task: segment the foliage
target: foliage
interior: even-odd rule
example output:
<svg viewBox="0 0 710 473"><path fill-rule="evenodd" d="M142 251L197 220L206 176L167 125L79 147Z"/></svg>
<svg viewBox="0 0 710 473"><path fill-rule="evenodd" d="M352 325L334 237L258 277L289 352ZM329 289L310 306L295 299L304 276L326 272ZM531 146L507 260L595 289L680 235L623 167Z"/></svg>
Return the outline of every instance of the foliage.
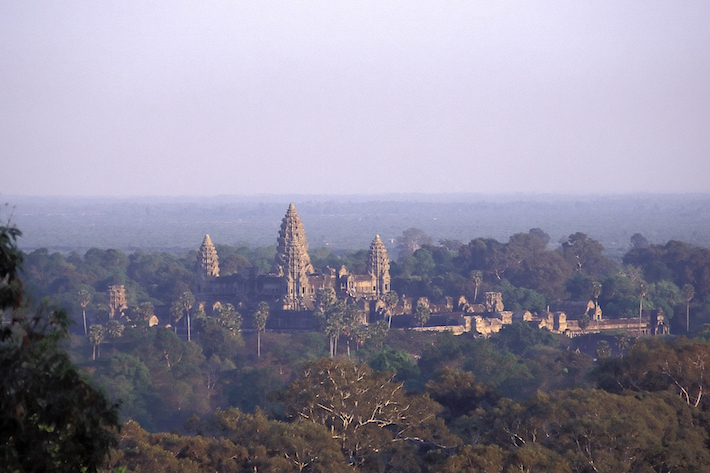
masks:
<svg viewBox="0 0 710 473"><path fill-rule="evenodd" d="M331 439L327 431L319 426L304 424L288 424L269 420L261 413L245 414L234 408L224 411L218 410L210 420L202 422L195 418L191 423L200 431L197 435L187 436L174 433L149 434L134 422L129 422L125 427L120 439L120 448L112 452L111 461L106 471L122 471L139 473L196 472L212 471L229 472L251 472L256 471L270 473L285 472L344 473L349 470L336 443Z"/></svg>
<svg viewBox="0 0 710 473"><path fill-rule="evenodd" d="M373 356L368 363L370 367L377 371L383 372L387 372L395 374L397 379L401 381L413 380L419 377L420 371L418 367L410 355L405 351L388 347Z"/></svg>
<svg viewBox="0 0 710 473"><path fill-rule="evenodd" d="M435 416L441 407L425 397L406 396L401 383L394 382L389 375L372 371L369 367L343 360L322 359L314 363L306 364L293 384L281 394L287 415L295 421L318 424L327 427L341 446L344 456L350 464L359 468L378 469L400 459L412 443L428 443L443 446L456 441L447 434Z"/></svg>
<svg viewBox="0 0 710 473"><path fill-rule="evenodd" d="M234 382L228 396L229 405L234 406L245 412L254 412L258 409L268 412L281 412L282 408L276 398L276 393L286 386L287 382L276 367L271 366L267 366L262 368L257 368L241 373L237 382Z"/></svg>
<svg viewBox="0 0 710 473"><path fill-rule="evenodd" d="M160 401L153 388L150 371L146 365L137 357L123 353L118 353L97 363L94 378L97 384L101 385L114 402L120 401L120 414L123 421L133 419L150 428L155 428L153 414L159 406Z"/></svg>
<svg viewBox="0 0 710 473"><path fill-rule="evenodd" d="M92 359L96 360L97 356L100 356L100 346L103 342L105 338L106 334L105 327L99 324L95 324L90 327L89 334L89 340L93 347Z"/></svg>
<svg viewBox="0 0 710 473"><path fill-rule="evenodd" d="M503 351L507 351L522 356L528 355L533 347L542 346L554 347L563 345L567 341L566 337L554 334L546 330L535 329L525 322L519 322L503 326L499 332L490 341Z"/></svg>
<svg viewBox="0 0 710 473"><path fill-rule="evenodd" d="M419 327L423 327L427 323L431 316L431 311L428 306L422 305L418 305L415 310L414 315L414 319L416 323Z"/></svg>
<svg viewBox="0 0 710 473"><path fill-rule="evenodd" d="M542 447L540 458L553 459L562 457L572 471L703 471L710 466L710 455L702 445L707 441L707 434L693 421L691 412L688 407L665 394L638 396L623 396L595 390L566 390L549 395L538 394L521 405L502 399L494 409L473 416L469 421L478 426L484 443L496 445L514 452L537 446ZM531 468L532 458L519 457L521 467Z"/></svg>
<svg viewBox="0 0 710 473"><path fill-rule="evenodd" d="M203 416L222 408L190 438L175 434L148 434L131 422L112 466L130 471L286 471L352 468L380 471L591 471L592 465L602 471L703 471L707 424L706 345L701 340L639 340L629 349L627 336L615 341L623 358L613 357L607 339L597 344L597 368L590 356L567 349L571 341L525 324L509 324L488 339L421 332L389 331L387 319L364 326L356 305L338 301L332 289L321 290L316 305L322 333L294 334L264 333L267 312L248 304L256 332L241 334L241 316L228 303L209 316L188 298L195 265L194 251L183 257L169 254L90 249L83 257L38 250L26 255L30 291L65 303L78 322L86 309L87 323L105 322L106 285L125 283L134 327L123 327L114 320L106 323L105 336L113 341L113 355L85 363L113 400L122 399L121 419L137 419L144 428L172 430L193 413ZM481 291L502 291L506 309L545 312L548 304L565 297L598 301L606 317L638 316L639 308L660 309L670 318L682 308L700 325L710 303L703 287L710 261L703 250L678 241L656 246L636 237L622 267L606 259L601 244L582 233L571 234L555 249L546 233L534 228L503 241L479 237L466 244L448 241L438 247L426 241L391 266L392 288L411 297L427 296L434 302L444 295L464 295L472 302ZM274 248L217 246L224 275L251 267L256 272L268 270ZM336 252L325 246L311 251L313 265L336 267L342 264L359 273L366 270L367 250ZM173 300L175 320L194 315L194 343L186 342L166 328L147 327L146 320L155 313L164 321ZM340 359L313 361L326 353L326 336L334 359L343 340L364 366ZM76 337L68 345L76 359L86 360L97 337ZM14 301L11 291L21 286L5 272L7 284L0 284L2 300ZM385 296L385 314L392 313L399 296L393 290ZM264 411L277 418L288 413L293 423L270 421ZM426 391L428 398L404 393L404 380L408 389ZM295 379L278 400L273 394ZM388 406L373 415L378 399ZM315 458L316 447L332 456ZM593 384L608 392L583 390ZM377 421L365 423L367 409ZM467 444L452 436L442 421ZM77 296L80 292L88 294L89 302ZM261 355L261 337L267 350ZM296 366L308 362L298 374Z"/></svg>
<svg viewBox="0 0 710 473"><path fill-rule="evenodd" d="M236 336L241 330L242 319L241 314L239 314L231 303L225 303L217 311L216 319L223 327Z"/></svg>
<svg viewBox="0 0 710 473"><path fill-rule="evenodd" d="M604 247L598 241L591 239L584 233L578 232L569 236L561 245L561 251L564 258L575 271L579 272L583 272L589 276L596 277L610 272L616 264L604 255Z"/></svg>
<svg viewBox="0 0 710 473"><path fill-rule="evenodd" d="M501 293L506 310L528 310L540 313L546 311L547 305L547 301L544 295L533 290L522 287L515 287L506 280L503 280L495 289Z"/></svg>
<svg viewBox="0 0 710 473"><path fill-rule="evenodd" d="M710 405L704 395L710 387L706 370L710 362L710 344L695 340L689 340L681 337L666 341L654 338L637 340L622 359L611 358L606 360L597 367L592 374L592 378L600 388L616 393L628 390L639 392L673 391L688 405L705 408Z"/></svg>
<svg viewBox="0 0 710 473"><path fill-rule="evenodd" d="M432 399L443 406L442 418L448 422L470 413L480 408L489 409L497 403L500 395L492 386L477 382L473 373L449 368L445 368L435 373L434 377L426 384L426 390Z"/></svg>
<svg viewBox="0 0 710 473"><path fill-rule="evenodd" d="M32 309L25 298L18 275L22 258L16 246L16 239L21 233L14 228L0 227L0 312L6 312L10 320L0 328L0 451L0 471L52 471L61 472L94 471L102 464L109 449L116 441L114 435L118 425L117 406L110 402L75 368L61 344L68 338L68 319L65 312L43 305L37 309Z"/></svg>
<svg viewBox="0 0 710 473"><path fill-rule="evenodd" d="M411 256L421 247L426 244L430 244L432 241L430 237L422 230L417 228L410 228L402 232L401 236L397 237L396 242L396 246L398 253L398 260L401 261Z"/></svg>
<svg viewBox="0 0 710 473"><path fill-rule="evenodd" d="M253 325L257 332L258 341L257 346L257 356L260 357L261 355L261 332L265 330L267 321L269 314L269 305L263 301L259 303L257 311L253 315Z"/></svg>

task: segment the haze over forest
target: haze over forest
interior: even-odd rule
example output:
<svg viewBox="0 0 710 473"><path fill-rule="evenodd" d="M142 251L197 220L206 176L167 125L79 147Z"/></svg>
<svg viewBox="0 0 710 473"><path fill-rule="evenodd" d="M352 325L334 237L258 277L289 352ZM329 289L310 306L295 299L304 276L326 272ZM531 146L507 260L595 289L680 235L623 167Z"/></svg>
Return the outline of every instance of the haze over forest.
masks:
<svg viewBox="0 0 710 473"><path fill-rule="evenodd" d="M631 235L641 233L652 243L661 244L673 239L708 247L710 243L710 195L670 195L644 194L625 196L487 196L475 194L443 195L388 194L363 196L224 196L208 198L58 198L5 196L7 216L24 232L19 245L27 251L42 247L66 253L73 251L81 253L92 247L121 249L166 250L178 253L195 249L208 233L217 244L267 246L275 244L278 228L289 202L294 202L302 218L311 248L328 245L334 251L366 248L375 234L379 233L395 258L394 240L410 227L421 228L436 242L442 239L456 239L466 243L477 237L494 238L504 243L513 234L540 227L550 235L552 245L574 232L583 232L602 243L610 257L620 259L628 249Z"/></svg>

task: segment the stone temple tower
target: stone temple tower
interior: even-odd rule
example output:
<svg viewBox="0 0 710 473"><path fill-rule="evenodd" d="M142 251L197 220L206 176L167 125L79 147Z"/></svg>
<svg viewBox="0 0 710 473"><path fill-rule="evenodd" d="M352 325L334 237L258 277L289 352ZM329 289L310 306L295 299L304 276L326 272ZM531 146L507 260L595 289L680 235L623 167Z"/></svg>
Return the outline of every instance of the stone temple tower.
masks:
<svg viewBox="0 0 710 473"><path fill-rule="evenodd" d="M111 319L115 316L121 316L124 310L128 308L125 287L124 285L110 285L109 288L109 319Z"/></svg>
<svg viewBox="0 0 710 473"><path fill-rule="evenodd" d="M198 270L197 279L199 290L199 292L205 292L208 286L208 283L218 277L219 277L219 269L218 256L215 248L209 236L206 234L198 252L197 261Z"/></svg>
<svg viewBox="0 0 710 473"><path fill-rule="evenodd" d="M282 221L277 241L277 251L274 266L275 273L284 278L284 309L293 310L301 310L307 307L305 300L310 298L308 275L314 272L308 253L308 247L304 229L300 218L297 213L294 205L290 204L287 212Z"/></svg>
<svg viewBox="0 0 710 473"><path fill-rule="evenodd" d="M367 270L369 275L372 277L374 290L376 296L382 296L390 290L390 275L389 271L390 267L389 260L386 249L378 234L371 244L369 252L369 257Z"/></svg>

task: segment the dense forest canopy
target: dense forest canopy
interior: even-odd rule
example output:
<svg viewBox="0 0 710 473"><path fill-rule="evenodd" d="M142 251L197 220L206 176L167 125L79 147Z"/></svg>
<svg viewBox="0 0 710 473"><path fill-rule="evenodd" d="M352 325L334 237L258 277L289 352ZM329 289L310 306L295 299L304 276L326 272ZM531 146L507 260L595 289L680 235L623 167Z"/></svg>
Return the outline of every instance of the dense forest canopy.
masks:
<svg viewBox="0 0 710 473"><path fill-rule="evenodd" d="M710 249L675 240L660 244L651 244L640 234L633 234L630 249L619 262L607 257L602 244L580 232L571 234L557 245L538 227L527 232L514 234L503 242L490 238L476 238L466 243L455 240L441 240L437 245L422 230L410 229L396 239L400 255L391 265L392 287L397 293L438 301L444 296L463 296L472 301L485 291L501 291L506 309L541 312L560 299L597 300L606 318L627 317L637 314L641 296L645 310L662 308L668 318L685 312L689 302L697 313L692 322L697 326L710 320L703 319L710 294ZM137 310L141 303L151 302L161 316L185 292L191 290L196 269L196 250L178 256L168 252L149 252L138 250L128 253L119 250L91 248L83 256L73 252L67 255L41 248L27 253L24 269L29 291L38 298L49 297L65 306L76 316L84 310L96 318L107 303L107 286L118 284L125 285L130 310ZM272 265L276 246L261 247L216 245L223 276L250 269L262 273L268 272ZM334 251L328 247L311 247L310 254L314 267L320 270L345 266L357 273L366 272L367 250ZM88 292L89 302L82 309L77 295L81 291ZM417 230L418 238L426 237L421 245L411 241L413 233L409 230ZM683 290L691 285L695 294L687 302ZM639 296L639 287L645 288L645 295Z"/></svg>
<svg viewBox="0 0 710 473"><path fill-rule="evenodd" d="M466 243L453 239L435 240L415 227L395 239L401 253L391 267L392 287L397 293L432 298L463 295L473 301L485 291L501 291L506 308L540 311L559 299L597 300L607 318L635 316L640 308L662 308L672 319L673 331L686 336L631 339L626 333L586 334L572 339L521 323L507 325L490 337L389 329L385 321L365 327L344 324L309 333L280 333L264 329L269 313L264 308L226 304L215 310L201 307L192 294L197 257L195 250L183 254L91 248L82 255L37 249L23 254L23 286L36 299L48 298L65 306L75 323L65 347L76 364L119 405L123 427L104 471L418 471L422 472L597 471L702 471L710 466L706 365L710 358L710 299L710 250L679 240L656 244L635 233L621 261L608 258L602 243L578 231L555 243L540 227L512 235L504 241L478 237ZM270 270L276 247L216 245L224 274ZM362 272L367 264L367 250L334 251L326 246L313 246L309 252L315 268L346 266ZM125 285L130 321L107 320L108 285ZM161 323L152 327L148 319L157 314ZM191 319L192 333L184 330Z"/></svg>

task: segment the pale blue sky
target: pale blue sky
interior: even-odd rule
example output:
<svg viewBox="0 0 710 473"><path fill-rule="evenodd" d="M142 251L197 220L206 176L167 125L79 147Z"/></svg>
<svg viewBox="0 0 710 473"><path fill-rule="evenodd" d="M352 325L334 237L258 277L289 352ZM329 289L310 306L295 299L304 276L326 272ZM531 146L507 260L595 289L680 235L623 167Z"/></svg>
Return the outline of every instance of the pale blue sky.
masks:
<svg viewBox="0 0 710 473"><path fill-rule="evenodd" d="M0 2L0 195L126 195L315 194L361 194L395 192L571 193L710 192L710 1L451 1L447 2L339 1L40 1Z"/></svg>

